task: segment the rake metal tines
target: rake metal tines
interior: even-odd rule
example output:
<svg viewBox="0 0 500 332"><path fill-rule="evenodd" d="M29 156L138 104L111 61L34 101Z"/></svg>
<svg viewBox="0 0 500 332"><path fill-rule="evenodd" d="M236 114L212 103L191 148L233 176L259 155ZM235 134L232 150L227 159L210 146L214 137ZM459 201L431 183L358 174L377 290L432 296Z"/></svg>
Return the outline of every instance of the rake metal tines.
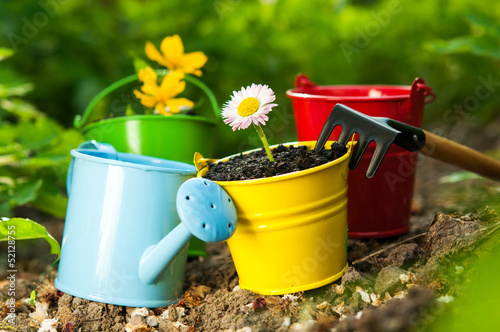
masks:
<svg viewBox="0 0 500 332"><path fill-rule="evenodd" d="M407 132L407 127L411 127L390 119L370 117L342 104L337 104L333 109L323 127L315 146L315 151L318 152L324 145L336 126L340 125L342 129L338 142L341 146L346 146L350 137L356 132L359 136L358 141L349 164L349 168L353 170L357 167L364 153L370 142L375 141L376 147L366 173L367 178L373 178L392 143L395 143L410 151L414 151L420 149L425 141L425 136L422 137L419 133L411 132ZM399 127L395 129L391 125Z"/></svg>

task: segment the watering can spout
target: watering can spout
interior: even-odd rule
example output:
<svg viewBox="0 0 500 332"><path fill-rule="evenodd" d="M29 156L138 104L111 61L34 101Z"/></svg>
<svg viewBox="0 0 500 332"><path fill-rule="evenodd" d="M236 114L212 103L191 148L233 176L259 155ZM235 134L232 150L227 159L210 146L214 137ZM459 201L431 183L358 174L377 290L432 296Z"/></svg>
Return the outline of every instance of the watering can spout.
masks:
<svg viewBox="0 0 500 332"><path fill-rule="evenodd" d="M163 271L164 271L183 249L190 239L192 235L185 225L182 223L175 228L158 243L155 245L150 246L144 251L139 264L139 277L141 281L147 284L151 284L155 282Z"/></svg>
<svg viewBox="0 0 500 332"><path fill-rule="evenodd" d="M147 248L144 252L139 263L139 277L141 281L147 284L155 283L159 278L161 274L173 261L186 245L193 235L206 242L217 242L224 241L231 237L236 230L237 220L237 211L231 198L217 183L201 178L194 178L185 182L179 189L177 193L177 211L181 222L158 243Z"/></svg>

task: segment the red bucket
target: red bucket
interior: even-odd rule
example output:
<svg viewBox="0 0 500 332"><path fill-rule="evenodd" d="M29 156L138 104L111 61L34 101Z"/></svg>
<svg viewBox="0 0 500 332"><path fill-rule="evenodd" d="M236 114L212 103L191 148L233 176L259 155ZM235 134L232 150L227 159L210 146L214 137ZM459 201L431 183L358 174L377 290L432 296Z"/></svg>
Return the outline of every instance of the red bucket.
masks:
<svg viewBox="0 0 500 332"><path fill-rule="evenodd" d="M383 238L403 234L409 231L409 223L414 186L417 155L393 145L389 150L373 179L366 179L366 172L375 148L375 143L371 142L357 168L349 173L348 182L348 216L349 238ZM421 128L424 104L434 101L435 95L421 78L416 78L411 86L387 85L349 85L319 86L314 84L302 73L296 77L295 88L287 91L287 96L291 98L299 141L317 140L324 123L335 105L341 103L367 115L391 118ZM338 127L328 140L336 140L340 132Z"/></svg>

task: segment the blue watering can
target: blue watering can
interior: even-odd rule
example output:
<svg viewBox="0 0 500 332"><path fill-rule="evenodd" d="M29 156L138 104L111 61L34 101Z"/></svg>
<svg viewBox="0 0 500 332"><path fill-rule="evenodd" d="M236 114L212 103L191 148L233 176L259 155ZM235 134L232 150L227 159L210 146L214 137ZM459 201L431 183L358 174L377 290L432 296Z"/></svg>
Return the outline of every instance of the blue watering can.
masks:
<svg viewBox="0 0 500 332"><path fill-rule="evenodd" d="M227 240L234 233L237 223L237 213L233 202L226 192L214 182L201 178L193 178L196 174L196 168L189 164L150 157L117 152L111 145L88 140L77 149L70 152L73 158L68 171L68 193L69 199L61 249L61 254L55 286L62 291L81 298L118 305L141 307L160 307L176 302L182 293L182 289L189 239L194 235L206 242L217 242Z"/></svg>

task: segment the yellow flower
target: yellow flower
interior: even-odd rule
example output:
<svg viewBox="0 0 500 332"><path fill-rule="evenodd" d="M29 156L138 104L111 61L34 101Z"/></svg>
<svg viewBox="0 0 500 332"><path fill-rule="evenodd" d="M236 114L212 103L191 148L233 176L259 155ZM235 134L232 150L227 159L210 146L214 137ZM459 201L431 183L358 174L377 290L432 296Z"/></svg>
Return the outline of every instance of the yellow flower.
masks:
<svg viewBox="0 0 500 332"><path fill-rule="evenodd" d="M185 90L185 81L181 81L184 77L184 73L179 70L174 70L164 76L160 85L158 85L158 80L156 72L151 67L147 67L140 70L138 75L139 81L143 82L142 91L134 90L135 96L140 99L142 104L147 107L155 109L159 114L170 115L173 113L178 113L182 107L192 108L195 103L185 98L173 98Z"/></svg>
<svg viewBox="0 0 500 332"><path fill-rule="evenodd" d="M161 54L152 43L148 42L146 43L145 52L148 58L172 70L180 70L186 74L193 74L200 77L202 74L200 68L204 66L207 61L207 56L201 51L184 54L184 47L181 38L177 34L172 36L168 36L162 40L160 47Z"/></svg>

